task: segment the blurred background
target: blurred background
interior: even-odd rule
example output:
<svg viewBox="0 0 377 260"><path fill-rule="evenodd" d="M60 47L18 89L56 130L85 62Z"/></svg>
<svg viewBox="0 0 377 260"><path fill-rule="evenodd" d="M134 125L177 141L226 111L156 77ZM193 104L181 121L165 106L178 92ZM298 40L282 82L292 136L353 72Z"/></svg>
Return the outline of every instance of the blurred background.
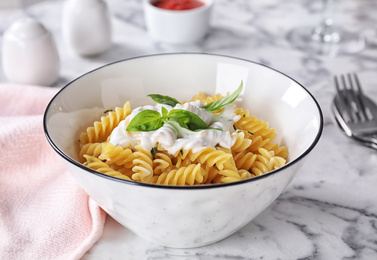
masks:
<svg viewBox="0 0 377 260"><path fill-rule="evenodd" d="M11 11L15 9L20 8L24 5L30 5L39 2L46 1L44 0L1 0L0 3L0 11L3 12Z"/></svg>
<svg viewBox="0 0 377 260"><path fill-rule="evenodd" d="M108 221L103 238L88 254L87 260L92 256L97 259L119 258L138 259L197 259L221 256L230 259L377 259L377 207L375 202L377 177L376 172L377 154L347 139L334 120L331 110L335 91L333 76L352 72L357 72L367 94L377 101L377 0L334 0L333 24L349 32L362 34L368 42L363 49L352 54L323 51L320 55L308 48L297 48L291 39L292 32L302 28L309 33L320 24L325 16L325 0L266 0L262 1L240 0L217 0L212 12L210 32L203 40L195 44L175 45L151 39L148 34L141 0L103 0L108 4L113 34L111 48L95 56L81 56L72 51L63 37L63 3L69 0L0 0L0 46L4 44L4 33L22 14L22 7L50 31L55 41L59 55L60 70L54 87L62 87L87 72L114 61L134 57L159 53L184 52L204 52L231 56L254 61L274 68L293 78L305 86L317 99L324 112L325 128L321 141L302 171L275 203L238 233L216 245L192 250L176 250L157 247L144 242L122 228L114 221ZM4 66L0 62L0 84L9 82L4 72ZM0 51L0 61L4 57L6 52ZM8 66L18 71L19 66ZM42 65L41 61L32 65Z"/></svg>

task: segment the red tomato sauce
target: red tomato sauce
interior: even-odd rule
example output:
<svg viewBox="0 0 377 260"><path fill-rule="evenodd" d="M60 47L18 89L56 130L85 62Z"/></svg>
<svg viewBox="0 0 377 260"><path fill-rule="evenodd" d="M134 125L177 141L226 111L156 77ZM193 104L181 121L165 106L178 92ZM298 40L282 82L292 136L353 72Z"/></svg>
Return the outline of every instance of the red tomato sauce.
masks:
<svg viewBox="0 0 377 260"><path fill-rule="evenodd" d="M187 10L194 9L200 7L204 5L204 3L198 0L159 0L155 2L154 1L153 5L159 8L171 10Z"/></svg>

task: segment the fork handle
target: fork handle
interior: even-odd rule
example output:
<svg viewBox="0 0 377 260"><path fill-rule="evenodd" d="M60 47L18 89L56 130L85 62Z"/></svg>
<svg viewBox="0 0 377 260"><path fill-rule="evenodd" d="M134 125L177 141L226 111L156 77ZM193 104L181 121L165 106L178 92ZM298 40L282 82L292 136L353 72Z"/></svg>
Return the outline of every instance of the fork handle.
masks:
<svg viewBox="0 0 377 260"><path fill-rule="evenodd" d="M377 138L374 136L364 137L366 136L356 135L355 134L351 136L356 140L363 143L365 145L374 149L377 149Z"/></svg>

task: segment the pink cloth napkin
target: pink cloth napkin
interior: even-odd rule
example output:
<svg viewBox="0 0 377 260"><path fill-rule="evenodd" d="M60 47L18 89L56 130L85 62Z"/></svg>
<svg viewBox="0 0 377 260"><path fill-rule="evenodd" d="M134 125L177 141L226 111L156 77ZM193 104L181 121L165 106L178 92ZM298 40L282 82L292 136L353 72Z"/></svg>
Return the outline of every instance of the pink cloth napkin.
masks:
<svg viewBox="0 0 377 260"><path fill-rule="evenodd" d="M0 84L0 259L80 259L100 237L103 231L106 215L102 209L79 187L63 165L61 160L46 140L43 130L43 113L49 101L59 89L45 87L4 84Z"/></svg>

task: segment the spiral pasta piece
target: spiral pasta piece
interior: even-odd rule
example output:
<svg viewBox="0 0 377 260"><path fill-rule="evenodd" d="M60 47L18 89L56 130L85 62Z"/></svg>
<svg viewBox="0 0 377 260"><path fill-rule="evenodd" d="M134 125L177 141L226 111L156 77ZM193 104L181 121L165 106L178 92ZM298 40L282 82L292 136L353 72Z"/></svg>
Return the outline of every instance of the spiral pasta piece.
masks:
<svg viewBox="0 0 377 260"><path fill-rule="evenodd" d="M223 183L235 182L236 181L242 180L242 179L238 171L239 170L224 169L219 171L218 174L222 176L221 181Z"/></svg>
<svg viewBox="0 0 377 260"><path fill-rule="evenodd" d="M285 159L287 159L288 155L288 151L287 147L283 146L280 146L276 143L269 139L264 139L263 137L259 136L250 136L250 134L248 138L252 139L252 144L249 146L247 150L252 152L255 153L261 148L263 148L269 151L273 151L275 155L275 156L279 156Z"/></svg>
<svg viewBox="0 0 377 260"><path fill-rule="evenodd" d="M173 157L178 159L182 160L186 159L191 152L191 150L189 149L184 149L186 150L181 149L181 150L174 154Z"/></svg>
<svg viewBox="0 0 377 260"><path fill-rule="evenodd" d="M120 172L115 170L109 166L109 165L97 158L93 156L88 155L84 155L84 157L86 160L87 161L83 164L86 166L92 169L110 176L116 177L121 179L130 180L131 180L128 176L124 175Z"/></svg>
<svg viewBox="0 0 377 260"><path fill-rule="evenodd" d="M252 168L251 169L252 173L253 173L257 176L261 175L278 168L282 166L287 162L284 158L277 156L275 156L273 150L272 152L267 150L263 148L261 148L258 150L260 154L258 155L254 164Z"/></svg>
<svg viewBox="0 0 377 260"><path fill-rule="evenodd" d="M116 171L117 171L128 177L132 180L132 176L134 172L133 172L131 168L125 168L124 166L120 165L121 166L114 164L109 164L108 162L104 162L109 165L108 166Z"/></svg>
<svg viewBox="0 0 377 260"><path fill-rule="evenodd" d="M249 171L244 169L240 169L238 172L242 180L247 179L253 177L253 176Z"/></svg>
<svg viewBox="0 0 377 260"><path fill-rule="evenodd" d="M234 160L233 159L233 158L228 159L230 160L225 161L223 165L224 167L223 169L218 171L218 176L222 176L220 178L216 177L215 178L214 180L216 181L220 181L222 183L226 183L231 182L238 181L242 179L238 169L237 168Z"/></svg>
<svg viewBox="0 0 377 260"><path fill-rule="evenodd" d="M222 96L224 95L222 95L218 93L218 94L213 95L211 96L207 96L205 99L205 104L207 104L218 100L224 97Z"/></svg>
<svg viewBox="0 0 377 260"><path fill-rule="evenodd" d="M182 149L172 156L175 158L173 162L174 165L178 168L182 166L187 166L191 164L192 163L199 163L199 159L198 161L197 158L195 158L189 155L192 153L192 150L188 149L184 150Z"/></svg>
<svg viewBox="0 0 377 260"><path fill-rule="evenodd" d="M202 92L201 92L197 94L192 97L191 101L195 101L200 100L202 104L206 104L206 99L207 95Z"/></svg>
<svg viewBox="0 0 377 260"><path fill-rule="evenodd" d="M132 150L128 148L124 149L120 146L114 146L113 144L109 143L105 143L103 147L101 155L100 154L99 159L104 160L105 160L110 163L113 163L117 165L122 165L127 168L131 168L133 166L132 162L134 158L134 155Z"/></svg>
<svg viewBox="0 0 377 260"><path fill-rule="evenodd" d="M87 143L81 147L79 154L79 159L82 163L86 161L86 160L84 157L84 155L90 155L95 157L99 157L102 152L104 144L102 143Z"/></svg>
<svg viewBox="0 0 377 260"><path fill-rule="evenodd" d="M259 176L268 172L269 170L269 169L268 165L265 164L259 161L256 161L254 165L251 170L252 172L255 176Z"/></svg>
<svg viewBox="0 0 377 260"><path fill-rule="evenodd" d="M200 93L194 96L193 95L192 101L195 101L200 100L204 105L214 101L216 101L224 97L220 94L219 93L212 96L208 96L201 92Z"/></svg>
<svg viewBox="0 0 377 260"><path fill-rule="evenodd" d="M163 152L158 152L155 154L155 158L153 161L154 174L156 174L158 175L164 172L167 172L171 170L173 165L172 161L170 157L170 156Z"/></svg>
<svg viewBox="0 0 377 260"><path fill-rule="evenodd" d="M190 159L194 162L197 158L201 164L205 163L210 166L214 166L216 163L216 167L221 171L224 167L224 163L232 157L232 154L226 152L222 150L217 149L213 147L206 147L199 151L194 153L189 153Z"/></svg>
<svg viewBox="0 0 377 260"><path fill-rule="evenodd" d="M178 156L180 157L177 157L176 164L175 164L177 168L186 166L190 165L193 161L192 162L191 158L182 156ZM194 161L195 163L196 161L196 160Z"/></svg>
<svg viewBox="0 0 377 260"><path fill-rule="evenodd" d="M287 161L283 158L274 154L274 151L269 151L265 149L261 148L257 151L261 152L259 153L268 160L269 160L272 165L273 169L279 168L279 167L283 166L286 162Z"/></svg>
<svg viewBox="0 0 377 260"><path fill-rule="evenodd" d="M237 129L244 130L249 132L256 136L262 136L263 138L272 140L272 139L276 138L276 130L272 128L269 128L269 124L268 123L258 119L254 116L243 116L234 124Z"/></svg>
<svg viewBox="0 0 377 260"><path fill-rule="evenodd" d="M126 102L122 108L117 107L114 111L109 111L106 116L101 117L100 121L95 121L93 126L87 128L85 132L81 133L79 137L80 146L90 143L103 142L111 133L114 128L131 113L130 103Z"/></svg>
<svg viewBox="0 0 377 260"><path fill-rule="evenodd" d="M237 107L235 111L235 114L239 115L243 117L248 117L249 115L249 110L244 110L243 108L239 107Z"/></svg>
<svg viewBox="0 0 377 260"><path fill-rule="evenodd" d="M251 152L241 152L234 155L234 160L238 169L241 169L250 170L254 163L257 157L257 155Z"/></svg>
<svg viewBox="0 0 377 260"><path fill-rule="evenodd" d="M287 159L289 154L288 151L287 147L285 146L282 146L278 147L273 150L276 157L277 156L282 157L282 158Z"/></svg>
<svg viewBox="0 0 377 260"><path fill-rule="evenodd" d="M182 185L190 185L199 184L203 183L204 177L202 176L206 175L206 174L205 170L201 167L201 164L190 164L189 166L185 167L181 167L177 169L174 169L166 173L166 172L159 175L156 181L157 184Z"/></svg>
<svg viewBox="0 0 377 260"><path fill-rule="evenodd" d="M236 136L236 140L232 147L231 148L232 151L236 153L241 152L245 150L251 145L252 141L253 140L249 139L246 137L244 132L240 131L241 132L235 132L234 136Z"/></svg>
<svg viewBox="0 0 377 260"><path fill-rule="evenodd" d="M134 152L134 157L132 171L135 173L132 175L132 179L136 181L145 182L150 182L153 176L153 162L151 153L142 149L139 151Z"/></svg>
<svg viewBox="0 0 377 260"><path fill-rule="evenodd" d="M275 148L277 147L271 147L274 145L271 145L271 141L270 139L266 139L261 136L253 136L252 139L252 144L248 147L248 151L254 152L255 153L257 152L259 148L264 148L268 150L270 150Z"/></svg>
<svg viewBox="0 0 377 260"><path fill-rule="evenodd" d="M204 167L206 174L204 177L203 183L207 184L211 184L218 175L219 170L215 167L211 167L207 165L204 165Z"/></svg>

